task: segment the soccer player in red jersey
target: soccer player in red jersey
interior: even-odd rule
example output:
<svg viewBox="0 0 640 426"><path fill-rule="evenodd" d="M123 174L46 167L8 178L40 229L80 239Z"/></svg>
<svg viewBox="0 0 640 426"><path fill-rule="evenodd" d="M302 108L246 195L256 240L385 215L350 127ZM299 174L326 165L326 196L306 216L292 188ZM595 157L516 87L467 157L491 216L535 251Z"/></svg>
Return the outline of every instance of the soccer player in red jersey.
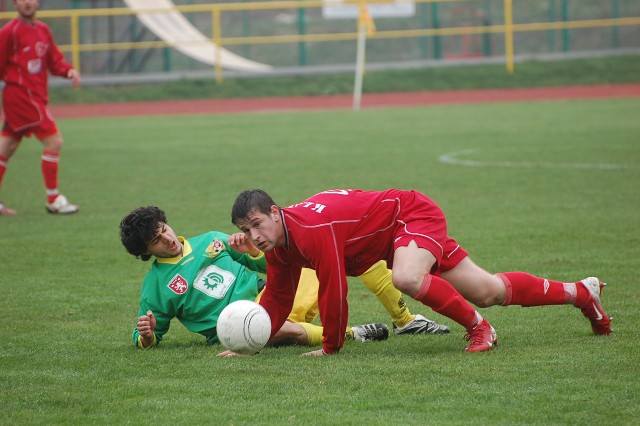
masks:
<svg viewBox="0 0 640 426"><path fill-rule="evenodd" d="M399 290L467 328L468 352L488 351L498 342L493 328L465 299L481 307L516 304L527 306L573 304L589 319L595 334L610 334L610 320L600 303L601 282L593 276L571 284L539 278L522 272L491 274L473 263L464 249L448 236L445 214L435 202L419 192L391 189L379 192L343 189L319 193L300 203L284 208L278 207L269 195L261 190L250 190L239 193L232 210L232 222L267 255L267 287L260 302L271 315L273 330L277 331L289 314L302 266L316 269L320 283L319 294L320 317L324 327L323 350L308 352L309 356L338 353L343 344L343 333L348 317L346 275L359 275L376 261L384 259L392 270L393 283Z"/></svg>
<svg viewBox="0 0 640 426"><path fill-rule="evenodd" d="M47 107L48 101L48 73L70 79L74 88L80 84L80 74L67 63L55 43L47 25L37 20L35 16L39 6L39 0L13 0L14 5L19 15L0 29L0 78L6 83L3 93L3 105L4 123L0 138L0 186L9 160L19 145L23 137L34 135L41 141L44 147L41 157L41 167L47 196L46 207L48 212L56 214L68 214L78 212L78 206L70 203L65 196L58 192L58 167L63 139ZM15 210L8 208L0 202L0 215L16 215Z"/></svg>

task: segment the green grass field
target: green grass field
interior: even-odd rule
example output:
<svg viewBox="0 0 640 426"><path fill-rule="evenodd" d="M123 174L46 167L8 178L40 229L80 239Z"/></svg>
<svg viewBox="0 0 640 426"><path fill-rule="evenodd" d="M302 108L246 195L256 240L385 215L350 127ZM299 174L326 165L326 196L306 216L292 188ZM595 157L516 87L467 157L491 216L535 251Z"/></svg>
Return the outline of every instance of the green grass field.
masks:
<svg viewBox="0 0 640 426"><path fill-rule="evenodd" d="M39 167L40 144L28 139L12 159L0 198L19 211L18 217L0 217L0 343L0 424L298 424L303 425L490 424L637 424L640 413L638 322L640 238L640 99L548 102L314 112L69 120L58 122L66 138L61 171L61 190L83 209L73 217L47 216ZM578 309L566 306L536 308L496 307L480 310L497 328L501 347L489 353L465 354L462 328L409 299L411 309L450 325L451 335L395 337L373 343L348 342L339 356L320 358L299 357L307 348L266 349L259 356L225 359L215 357L222 347L207 347L202 339L175 323L157 350L136 351L129 337L136 320L140 282L149 265L128 255L118 241L118 221L134 207L155 203L167 211L170 224L182 235L191 236L213 229L231 232L230 207L238 191L252 187L264 187L283 206L325 189L344 187L417 189L435 198L448 214L450 234L469 250L473 259L491 271L522 270L560 280L575 280L596 274L609 283L602 302L614 320L614 335L596 338ZM353 278L349 296L352 323L377 321L391 323L380 304Z"/></svg>

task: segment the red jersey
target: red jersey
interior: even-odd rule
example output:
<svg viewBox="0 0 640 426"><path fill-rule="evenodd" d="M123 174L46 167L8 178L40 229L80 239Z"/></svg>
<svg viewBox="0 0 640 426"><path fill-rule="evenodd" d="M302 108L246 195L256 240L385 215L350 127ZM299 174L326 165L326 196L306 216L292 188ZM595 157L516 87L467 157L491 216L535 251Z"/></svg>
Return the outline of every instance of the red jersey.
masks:
<svg viewBox="0 0 640 426"><path fill-rule="evenodd" d="M378 260L385 260L391 268L395 249L411 240L432 252L439 263L444 254L444 247L448 240L444 213L431 199L417 192L391 189L381 192L342 189L327 191L315 195L301 203L282 209L281 213L287 237L287 246L276 248L267 254L267 286L260 302L270 314L272 322L272 335L281 327L291 310L302 266L316 269L320 283L318 299L321 319L324 329L323 348L326 353L336 353L342 347L348 319L347 290L347 276L359 276Z"/></svg>
<svg viewBox="0 0 640 426"><path fill-rule="evenodd" d="M32 26L16 18L15 18L0 29L0 78L5 81L7 85L17 85L26 89L35 100L46 105L48 101L48 94L47 85L49 72L56 76L67 77L72 65L67 63L55 43L48 26L40 21L35 21Z"/></svg>

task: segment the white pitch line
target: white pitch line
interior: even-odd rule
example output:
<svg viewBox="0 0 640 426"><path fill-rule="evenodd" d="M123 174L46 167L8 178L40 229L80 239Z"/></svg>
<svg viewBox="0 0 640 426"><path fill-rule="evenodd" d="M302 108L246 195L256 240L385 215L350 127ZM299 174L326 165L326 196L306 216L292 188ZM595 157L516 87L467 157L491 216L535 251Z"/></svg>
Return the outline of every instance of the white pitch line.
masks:
<svg viewBox="0 0 640 426"><path fill-rule="evenodd" d="M441 155L438 160L443 164L459 165L469 167L491 167L514 168L551 168L555 169L559 168L572 169L593 169L614 170L627 168L627 165L600 163L563 163L541 162L536 162L488 161L466 160L458 157L474 153L478 151L477 149L468 149Z"/></svg>

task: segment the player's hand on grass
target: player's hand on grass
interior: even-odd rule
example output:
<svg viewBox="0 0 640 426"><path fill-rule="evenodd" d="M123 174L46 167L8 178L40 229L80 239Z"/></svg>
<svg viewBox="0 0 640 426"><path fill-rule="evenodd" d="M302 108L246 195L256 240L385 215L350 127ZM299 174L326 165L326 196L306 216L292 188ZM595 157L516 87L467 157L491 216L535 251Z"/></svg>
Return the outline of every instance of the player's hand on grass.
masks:
<svg viewBox="0 0 640 426"><path fill-rule="evenodd" d="M252 355L246 354L241 354L234 352L230 350L226 350L216 355L219 357L224 357L243 356L250 356Z"/></svg>
<svg viewBox="0 0 640 426"><path fill-rule="evenodd" d="M139 317L136 326L141 338L143 346L147 347L153 343L154 333L156 326L156 320L154 315L152 311L148 310L146 314Z"/></svg>
<svg viewBox="0 0 640 426"><path fill-rule="evenodd" d="M317 350L304 353L300 356L323 356L328 355L321 349Z"/></svg>

